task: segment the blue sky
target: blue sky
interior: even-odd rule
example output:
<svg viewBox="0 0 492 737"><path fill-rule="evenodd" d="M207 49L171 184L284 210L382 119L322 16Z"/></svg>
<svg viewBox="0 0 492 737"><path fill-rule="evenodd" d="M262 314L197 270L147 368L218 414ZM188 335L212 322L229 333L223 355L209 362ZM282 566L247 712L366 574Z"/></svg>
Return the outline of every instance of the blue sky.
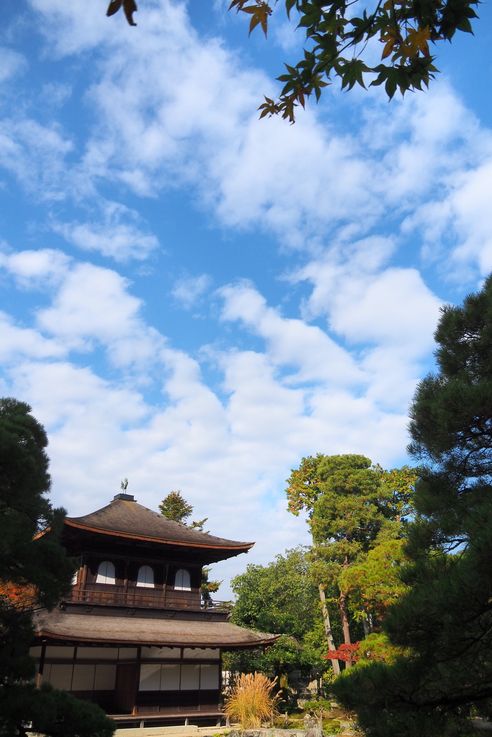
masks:
<svg viewBox="0 0 492 737"><path fill-rule="evenodd" d="M216 575L225 578L307 540L304 522L286 514L284 482L304 454L360 452L390 468L406 461L408 405L418 380L432 367L433 334L442 303L458 303L492 271L492 209L491 10L484 4L474 38L463 35L442 50L437 61L442 73L429 92L387 102L380 90L340 92L334 84L290 126L280 119L258 120L256 109L264 94L274 95L282 61L295 61L303 40L277 11L266 42L258 32L248 39L246 18L228 13L222 0L141 0L137 28L126 27L123 17L105 18L105 1L4 0L0 63L0 318L1 392L29 402L49 433L53 501L78 516L109 502L125 476L138 501L154 509L171 489L180 489L215 534L258 542L250 555L217 566Z"/></svg>

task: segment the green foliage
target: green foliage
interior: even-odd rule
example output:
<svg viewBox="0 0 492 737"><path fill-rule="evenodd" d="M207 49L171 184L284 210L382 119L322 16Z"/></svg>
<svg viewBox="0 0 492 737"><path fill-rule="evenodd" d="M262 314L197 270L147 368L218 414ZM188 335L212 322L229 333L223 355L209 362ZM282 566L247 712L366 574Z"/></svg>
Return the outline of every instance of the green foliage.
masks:
<svg viewBox="0 0 492 737"><path fill-rule="evenodd" d="M305 548L299 547L288 551L283 555L278 555L273 562L266 566L249 564L244 573L234 578L231 583L232 589L237 599L232 616L232 622L246 626L250 626L261 631L287 634L301 639L312 628L318 616L317 607L317 590L309 576L309 566Z"/></svg>
<svg viewBox="0 0 492 737"><path fill-rule="evenodd" d="M162 501L159 506L159 510L162 515L168 519L185 525L187 519L190 517L193 511L193 506L186 501L179 490L175 490L170 492Z"/></svg>
<svg viewBox="0 0 492 737"><path fill-rule="evenodd" d="M67 692L56 690L45 683L36 695L34 712L32 716L32 730L48 737L112 737L115 730L115 725L105 714L103 710L96 705L76 699Z"/></svg>
<svg viewBox="0 0 492 737"><path fill-rule="evenodd" d="M289 511L296 515L305 510L312 520L316 504L322 496L337 494L337 486L344 487L349 491L352 484L352 495L357 494L356 487L366 493L372 493L372 499L377 497L380 511L388 519L400 519L409 514L416 473L408 467L386 471L377 465L373 465L369 459L363 456L350 454L330 456L319 454L303 458L298 469L293 469L287 483L286 491ZM340 497L336 504L351 504L348 494L345 501ZM330 513L334 519L339 516L335 508ZM327 507L329 503L323 502Z"/></svg>
<svg viewBox="0 0 492 737"><path fill-rule="evenodd" d="M28 652L33 636L31 617L30 612L20 612L3 597L0 601L0 736L7 725L10 727L24 717L22 711L19 716L12 705L23 695L23 683L34 677L34 662Z"/></svg>
<svg viewBox="0 0 492 737"><path fill-rule="evenodd" d="M27 404L7 398L0 400L0 518L2 533L0 540L0 581L9 581L23 586L31 584L36 587L38 600L41 605L52 606L69 587L73 568L58 540L57 534L60 530L65 512L61 509L53 509L45 496L51 486L46 452L47 438L43 428L30 413L30 408ZM50 527L52 534L34 539L39 530Z"/></svg>
<svg viewBox="0 0 492 737"><path fill-rule="evenodd" d="M349 674L334 685L336 692L346 705L356 709L368 735L397 736L466 735L470 729L466 719L472 707L487 713L492 695L492 531L490 523L492 515L492 278L488 278L481 292L467 298L463 307L444 308L436 335L438 374L425 379L418 387L411 413L412 451L425 462L415 494L416 520L410 525L407 551L412 563L402 571L409 591L390 611L384 624L393 645L409 649L410 654L397 659L393 665L368 665Z"/></svg>
<svg viewBox="0 0 492 737"><path fill-rule="evenodd" d="M257 670L273 676L299 669L309 672L314 667L320 670L327 668L329 664L321 658L327 652L321 620L317 588L310 575L308 556L305 548L299 547L277 556L273 562L266 566L250 564L244 573L232 579L232 588L237 598L231 618L234 623L258 630L282 635L277 642L263 653L232 653L228 655L228 667L232 670L251 672Z"/></svg>
<svg viewBox="0 0 492 737"><path fill-rule="evenodd" d="M224 654L223 660L225 669L235 673L249 673L260 672L270 677L288 676L293 671L302 671L309 674L313 668L313 664L299 640L289 635L284 634L279 637L277 641L263 652L258 650L248 651L235 651Z"/></svg>
<svg viewBox="0 0 492 737"><path fill-rule="evenodd" d="M204 532L204 526L208 519L207 517L202 519L193 521L188 524L187 521L193 512L193 506L186 501L179 490L175 490L170 492L162 501L159 506L160 513L166 518L187 526L200 532ZM206 567L202 569L202 577L200 589L202 598L205 604L209 604L212 600L211 594L217 592L222 582L209 579L210 569Z"/></svg>
<svg viewBox="0 0 492 737"><path fill-rule="evenodd" d="M405 648L394 645L386 634L382 632L372 632L360 642L358 647L356 668L360 668L375 662L390 664L395 663L400 657L404 656L411 655L411 651L405 649Z"/></svg>
<svg viewBox="0 0 492 737"><path fill-rule="evenodd" d="M464 737L474 734L466 721L464 713L460 714L458 708L453 718L444 710L437 708L435 704L418 704L417 697L412 697L412 686L417 682L426 678L427 666L421 662L408 658L401 658L389 666L382 663L371 663L362 667L358 665L348 671L344 671L334 684L334 691L339 701L357 712L358 720L367 737Z"/></svg>
<svg viewBox="0 0 492 737"><path fill-rule="evenodd" d="M463 308L450 306L444 308L435 337L438 344L436 355L440 370L438 374L426 377L419 385L410 413L412 442L409 449L417 457L431 466L437 464L442 472L463 479L492 475L492 457L490 450L492 443L492 367L491 363L492 343L492 277L489 277L481 292L468 296Z"/></svg>
<svg viewBox="0 0 492 737"><path fill-rule="evenodd" d="M299 469L293 470L288 481L287 493L289 508L296 515L302 510L307 511L314 544L311 554L311 575L317 582L335 589L334 596L327 595L328 604L336 604L345 623L344 640L349 641L349 614L367 626L375 626L388 606L400 596L404 587L397 574L403 558L404 519L410 512L416 473L407 467L386 471L362 455L346 455L326 456L319 454L302 459Z"/></svg>
<svg viewBox="0 0 492 737"><path fill-rule="evenodd" d="M217 592L221 585L222 581L213 580L209 580L210 568L206 567L203 567L202 570L200 589L202 600L206 606L212 603L212 594Z"/></svg>
<svg viewBox="0 0 492 737"><path fill-rule="evenodd" d="M351 566L345 568L340 575L340 586L348 595L351 614L356 620L361 621L367 618L374 622L381 621L389 607L396 603L409 588L401 579L401 570L403 565L407 560L405 553L405 541L402 535L402 524L395 522L387 522L381 529L374 541L373 547L364 556Z"/></svg>
<svg viewBox="0 0 492 737"><path fill-rule="evenodd" d="M390 100L398 89L402 95L409 90L419 90L428 86L437 71L429 45L451 40L457 30L472 32L470 19L477 17L475 10L478 0L422 0L418 3L410 3L405 0L387 0L368 7L348 0L285 0L287 15L295 10L299 28L305 31L305 46L303 56L294 66L285 65L287 71L278 78L284 84L277 102L267 98L260 107L261 116L278 114L294 123L296 105L304 107L306 98L313 94L318 101L323 89L335 79L340 81L342 89L352 89L356 84L362 87L383 85ZM250 31L260 24L266 36L271 6L264 0L232 0L231 7L250 15ZM380 63L369 64L372 54L365 52L369 43L373 50L377 40L381 45Z"/></svg>
<svg viewBox="0 0 492 737"><path fill-rule="evenodd" d="M49 489L48 458L46 454L47 438L43 428L30 413L31 409L27 404L11 399L0 399L0 523L2 531L0 544L0 736L7 737L25 734L22 724L32 721L43 725L41 730L49 737L90 737L104 737L113 733L112 723L104 717L104 730L97 707L79 702L66 694L50 690L37 691L29 681L34 675L34 663L28 653L33 637L31 610L34 606L52 607L69 588L74 568L57 538L64 518L64 510L52 508L45 495ZM19 606L20 598L11 594L28 590L27 605ZM85 722L78 727L71 715L77 710ZM99 731L88 731L88 726L100 724ZM49 528L48 534L35 537L44 528ZM54 722L48 720L48 714L54 714Z"/></svg>
<svg viewBox="0 0 492 737"><path fill-rule="evenodd" d="M301 510L307 510L311 515L315 503L321 492L320 485L321 480L318 468L323 456L319 452L316 456L309 456L302 458L299 468L291 470L291 474L287 482L288 486L286 490L289 511L298 517Z"/></svg>
<svg viewBox="0 0 492 737"><path fill-rule="evenodd" d="M368 6L348 0L283 0L287 16L295 15L298 28L305 32L304 56L293 66L285 64L286 72L278 77L283 84L279 99L275 101L267 97L260 107L260 117L278 114L294 123L297 105L305 106L306 99L312 95L319 101L323 89L335 79L340 81L342 89L352 89L356 84L362 87L383 85L390 100L398 90L402 95L409 90L420 90L428 86L437 71L430 47L440 42L451 41L457 31L472 33L471 20L477 17L476 8L480 0L420 0L416 3L405 0L381 0ZM245 14L249 19L249 33L259 26L266 37L273 5L265 0L232 0L229 7ZM129 23L134 26L133 15L137 8L134 0L111 0L106 15L112 15L122 8ZM372 65L373 51L377 41L381 44L380 62Z"/></svg>

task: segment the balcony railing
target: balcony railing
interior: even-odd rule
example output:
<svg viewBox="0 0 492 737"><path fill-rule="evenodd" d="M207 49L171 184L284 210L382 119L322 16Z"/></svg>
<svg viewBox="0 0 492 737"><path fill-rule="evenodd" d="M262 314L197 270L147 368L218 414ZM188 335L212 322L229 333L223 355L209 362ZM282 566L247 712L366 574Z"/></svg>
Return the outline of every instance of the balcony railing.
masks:
<svg viewBox="0 0 492 737"><path fill-rule="evenodd" d="M170 588L165 589L131 588L127 589L123 586L95 584L87 584L82 588L73 587L69 601L80 603L141 608L177 609L198 610L230 611L231 606L229 602L221 602L212 600L204 603L198 591L181 591Z"/></svg>

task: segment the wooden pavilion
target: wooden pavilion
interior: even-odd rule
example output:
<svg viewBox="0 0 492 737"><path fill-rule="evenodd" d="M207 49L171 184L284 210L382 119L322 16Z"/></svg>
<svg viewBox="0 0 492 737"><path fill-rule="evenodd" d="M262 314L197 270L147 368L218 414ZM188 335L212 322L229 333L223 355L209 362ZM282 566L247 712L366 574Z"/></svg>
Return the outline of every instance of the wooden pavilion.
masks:
<svg viewBox="0 0 492 737"><path fill-rule="evenodd" d="M203 566L246 552L254 543L232 541L203 533L167 519L137 503L131 495L121 492L105 507L82 517L65 519L62 539L68 553L80 562L70 593L54 611L39 611L35 617L36 641L31 651L37 662L37 680L71 692L77 696L97 703L118 720L145 719L210 719L221 716L221 651L265 646L272 643L277 637L241 628L229 622L227 610L202 602L200 591Z"/></svg>

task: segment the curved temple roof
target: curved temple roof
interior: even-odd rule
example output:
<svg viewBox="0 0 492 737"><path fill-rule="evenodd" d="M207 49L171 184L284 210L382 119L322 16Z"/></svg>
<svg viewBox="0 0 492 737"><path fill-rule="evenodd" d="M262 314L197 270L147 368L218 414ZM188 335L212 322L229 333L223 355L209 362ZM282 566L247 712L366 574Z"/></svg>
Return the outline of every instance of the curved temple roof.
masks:
<svg viewBox="0 0 492 737"><path fill-rule="evenodd" d="M117 495L111 503L96 511L80 517L69 517L65 518L65 524L70 527L92 532L171 545L229 551L234 555L248 551L255 543L234 541L218 537L192 529L182 524L172 521L132 500L128 495ZM128 496L129 498L118 498L121 496Z"/></svg>
<svg viewBox="0 0 492 737"><path fill-rule="evenodd" d="M279 636L249 630L227 622L146 618L134 616L128 617L101 615L68 613L61 610L53 610L52 612L40 611L34 615L34 623L37 637L58 641L83 642L126 645L141 645L199 647L219 647L225 649L253 648L272 644Z"/></svg>

